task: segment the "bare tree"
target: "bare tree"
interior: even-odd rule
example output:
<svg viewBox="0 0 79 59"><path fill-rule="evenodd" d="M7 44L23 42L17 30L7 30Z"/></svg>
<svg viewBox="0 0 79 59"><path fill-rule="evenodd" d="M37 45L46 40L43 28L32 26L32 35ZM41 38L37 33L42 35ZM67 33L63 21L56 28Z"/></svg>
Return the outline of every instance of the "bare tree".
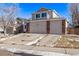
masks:
<svg viewBox="0 0 79 59"><path fill-rule="evenodd" d="M2 18L2 20L3 24L2 22L4 29L4 35L8 34L7 33L6 29L9 27L14 26L15 22L16 16L18 9L18 5L14 4L11 4L7 6L6 5L5 3L3 8L2 6L0 9L0 10Z"/></svg>
<svg viewBox="0 0 79 59"><path fill-rule="evenodd" d="M71 18L72 20L73 27L74 27L78 24L79 20L79 16L78 7L79 4L77 3L71 3L69 7L70 7Z"/></svg>

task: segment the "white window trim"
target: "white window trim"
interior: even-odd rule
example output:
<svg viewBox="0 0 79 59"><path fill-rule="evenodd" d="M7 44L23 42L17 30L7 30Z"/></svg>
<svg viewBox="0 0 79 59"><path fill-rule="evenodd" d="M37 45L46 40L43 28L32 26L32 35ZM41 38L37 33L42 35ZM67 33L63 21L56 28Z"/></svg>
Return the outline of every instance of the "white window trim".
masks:
<svg viewBox="0 0 79 59"><path fill-rule="evenodd" d="M36 13L35 15L35 19L45 18L49 18L48 12L45 11L45 12ZM42 17L42 13L46 13L47 15L47 17ZM36 14L40 14L40 18L36 18Z"/></svg>
<svg viewBox="0 0 79 59"><path fill-rule="evenodd" d="M40 18L36 18L36 14L35 15L35 19L40 19ZM39 14L41 13L36 13L38 14ZM41 15L39 16L41 17Z"/></svg>
<svg viewBox="0 0 79 59"><path fill-rule="evenodd" d="M41 14L41 18L47 18L47 16L46 14L46 17L42 17L42 13L46 13L47 14L47 12L42 12Z"/></svg>

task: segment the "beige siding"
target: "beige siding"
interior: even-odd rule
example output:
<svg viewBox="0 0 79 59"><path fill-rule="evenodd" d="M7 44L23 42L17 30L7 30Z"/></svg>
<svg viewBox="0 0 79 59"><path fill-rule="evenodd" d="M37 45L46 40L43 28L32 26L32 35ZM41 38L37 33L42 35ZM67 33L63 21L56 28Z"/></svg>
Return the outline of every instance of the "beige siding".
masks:
<svg viewBox="0 0 79 59"><path fill-rule="evenodd" d="M37 22L30 22L30 32L33 33L46 33L47 32L46 29L46 22L44 21L37 21L39 22L35 21Z"/></svg>
<svg viewBox="0 0 79 59"><path fill-rule="evenodd" d="M53 18L59 18L58 14L55 13L55 12L51 12L53 13Z"/></svg>
<svg viewBox="0 0 79 59"><path fill-rule="evenodd" d="M50 24L50 33L57 34L62 34L62 21L51 21Z"/></svg>

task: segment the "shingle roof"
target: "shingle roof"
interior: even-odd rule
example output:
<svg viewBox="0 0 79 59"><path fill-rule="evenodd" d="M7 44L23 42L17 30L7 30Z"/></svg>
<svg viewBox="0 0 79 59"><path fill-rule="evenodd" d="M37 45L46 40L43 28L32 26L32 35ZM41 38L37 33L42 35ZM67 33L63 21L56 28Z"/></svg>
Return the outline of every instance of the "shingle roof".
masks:
<svg viewBox="0 0 79 59"><path fill-rule="evenodd" d="M47 9L43 7L36 12L47 11L50 9Z"/></svg>

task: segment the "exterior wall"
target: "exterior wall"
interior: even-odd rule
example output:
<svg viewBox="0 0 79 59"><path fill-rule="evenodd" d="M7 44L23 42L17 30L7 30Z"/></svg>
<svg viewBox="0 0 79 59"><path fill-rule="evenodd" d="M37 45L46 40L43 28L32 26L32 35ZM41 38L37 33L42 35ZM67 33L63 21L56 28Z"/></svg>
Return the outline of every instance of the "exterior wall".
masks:
<svg viewBox="0 0 79 59"><path fill-rule="evenodd" d="M36 18L35 14L36 15L34 12L32 15L32 20L35 20Z"/></svg>
<svg viewBox="0 0 79 59"><path fill-rule="evenodd" d="M49 15L49 12L52 13L51 11L42 11L44 12L40 11L42 12L36 12L32 14L32 20L39 20L46 19L50 19L51 15L50 13ZM47 13L47 17L43 18L41 16L42 13ZM36 19L36 14L40 14L40 18Z"/></svg>
<svg viewBox="0 0 79 59"><path fill-rule="evenodd" d="M46 33L47 32L46 29L46 22L44 21L33 21L35 22L30 22L30 33Z"/></svg>
<svg viewBox="0 0 79 59"><path fill-rule="evenodd" d="M32 20L42 20L43 19L48 20L54 18L60 18L60 17L56 11L55 10L51 11L53 10L44 10L40 9L40 10L32 14ZM43 18L45 17L41 17L42 12L43 13L47 13L47 17ZM36 19L36 14L40 14L40 18Z"/></svg>
<svg viewBox="0 0 79 59"><path fill-rule="evenodd" d="M69 30L67 30L69 25L72 25L70 24L66 21L65 22L65 32L67 35L68 31Z"/></svg>
<svg viewBox="0 0 79 59"><path fill-rule="evenodd" d="M66 32L65 28L66 29L65 21L63 20L50 20L48 21L34 21L30 22L30 24L29 29L30 27L29 32L32 33L43 33L56 34L65 34Z"/></svg>
<svg viewBox="0 0 79 59"><path fill-rule="evenodd" d="M55 12L51 12L53 13L52 17L55 18L59 18L59 17Z"/></svg>
<svg viewBox="0 0 79 59"><path fill-rule="evenodd" d="M52 19L53 17L52 11L48 11L49 18L47 19Z"/></svg>
<svg viewBox="0 0 79 59"><path fill-rule="evenodd" d="M51 21L50 24L50 33L57 34L62 34L62 21Z"/></svg>

